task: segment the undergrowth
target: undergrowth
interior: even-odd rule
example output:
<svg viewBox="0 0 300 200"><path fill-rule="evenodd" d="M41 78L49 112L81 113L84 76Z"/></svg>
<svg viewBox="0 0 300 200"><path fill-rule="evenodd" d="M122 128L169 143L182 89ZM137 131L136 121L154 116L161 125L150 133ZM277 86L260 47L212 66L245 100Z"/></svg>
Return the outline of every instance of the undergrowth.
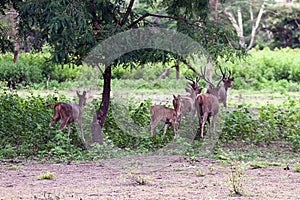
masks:
<svg viewBox="0 0 300 200"><path fill-rule="evenodd" d="M60 101L72 101L63 96L50 95L43 97L34 94L24 98L13 92L6 91L0 95L0 158L11 159L38 159L44 161L50 160L54 161L85 160L92 160L140 154L175 154L186 155L191 157L200 155L207 145L211 144L216 145L208 149L212 156L230 160L234 159L241 160L255 159L259 156L267 158L268 153L255 152L248 149L264 149L272 148L274 156L281 152L276 149L285 149L290 152L298 153L300 149L300 123L300 117L299 100L290 99L279 106L268 105L255 111L241 105L230 111L222 111L222 117L220 117L220 127L216 135L212 137L206 134L204 140L194 141L194 137L198 130L197 121L189 121L188 115L181 120L179 131L179 135L173 143L174 134L169 126L166 136L162 135L163 130L162 123L154 129L156 133L153 137L149 137L149 112L148 108L152 103L151 99L140 101L125 101L111 99L111 104L103 130L103 144L92 144L87 150L80 139L77 124L73 123L69 140L67 136L67 128L61 131L57 130L59 123L50 130L49 122L53 116L53 109L44 107L44 104ZM89 108L98 108L101 100L94 100L88 103ZM216 140L211 143L209 139Z"/></svg>

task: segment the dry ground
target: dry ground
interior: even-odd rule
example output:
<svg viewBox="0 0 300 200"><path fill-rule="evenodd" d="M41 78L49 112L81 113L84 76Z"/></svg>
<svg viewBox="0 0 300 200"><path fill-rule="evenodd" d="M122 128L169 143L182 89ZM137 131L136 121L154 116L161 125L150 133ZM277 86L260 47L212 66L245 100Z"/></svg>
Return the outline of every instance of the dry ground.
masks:
<svg viewBox="0 0 300 200"><path fill-rule="evenodd" d="M256 169L250 166L246 167L239 174L243 176L238 181L236 185L243 189L244 194L241 196L232 195L231 191L233 184L229 181L232 174L231 166L212 159L202 158L198 158L192 162L189 158L181 156L139 156L105 160L96 162L66 163L16 163L12 164L4 161L0 162L0 199L96 199L136 199L144 200L151 199L185 199L189 200L194 199L287 199L300 199L300 173L295 172L293 169L285 170L283 166L270 166ZM37 176L50 172L55 175L53 179L39 179Z"/></svg>

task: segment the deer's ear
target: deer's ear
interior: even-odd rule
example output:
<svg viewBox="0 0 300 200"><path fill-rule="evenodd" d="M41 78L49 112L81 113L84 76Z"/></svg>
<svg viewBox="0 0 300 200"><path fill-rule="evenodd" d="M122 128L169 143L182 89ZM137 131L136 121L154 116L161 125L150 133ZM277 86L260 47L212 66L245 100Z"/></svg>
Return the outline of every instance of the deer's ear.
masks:
<svg viewBox="0 0 300 200"><path fill-rule="evenodd" d="M83 91L83 95L85 96L86 95L86 91Z"/></svg>
<svg viewBox="0 0 300 200"><path fill-rule="evenodd" d="M78 91L76 91L76 94L79 96L80 95Z"/></svg>
<svg viewBox="0 0 300 200"><path fill-rule="evenodd" d="M173 95L173 98L176 99L176 97L177 96Z"/></svg>

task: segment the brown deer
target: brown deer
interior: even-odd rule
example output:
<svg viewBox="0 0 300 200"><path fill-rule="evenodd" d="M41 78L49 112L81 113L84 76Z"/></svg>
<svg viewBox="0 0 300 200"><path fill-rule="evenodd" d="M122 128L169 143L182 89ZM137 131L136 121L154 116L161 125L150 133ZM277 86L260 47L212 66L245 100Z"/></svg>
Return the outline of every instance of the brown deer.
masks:
<svg viewBox="0 0 300 200"><path fill-rule="evenodd" d="M178 122L181 116L180 112L182 104L182 100L180 95L177 96L173 95L174 99L173 98L173 103L174 109L162 105L158 105L150 106L150 135L152 138L153 134L153 130L161 120L162 121L164 122L164 130L163 135L165 135L167 130L168 124L171 124L174 134L174 139L176 138L178 126Z"/></svg>
<svg viewBox="0 0 300 200"><path fill-rule="evenodd" d="M206 122L207 120L210 125L209 130L210 132L214 129L217 118L217 115L219 111L219 96L218 92L220 87L219 85L222 80L224 79L224 74L221 78L216 86L210 81L206 78L205 72L204 70L204 74L201 67L201 70L200 77L206 81L209 85L208 92L203 94L198 94L196 98L195 104L197 111L198 118L200 126L201 138L203 138L204 128ZM212 124L210 124L210 117L213 117ZM214 92L210 91L209 93L209 90L211 90L214 89Z"/></svg>
<svg viewBox="0 0 300 200"><path fill-rule="evenodd" d="M211 117L212 116L213 117L212 126L211 124L210 127L209 131L215 130L214 129L217 118L217 115L219 111L219 103L217 97L213 95L208 93L203 93L205 94L199 94L196 99L195 104L197 111L197 113L201 130L201 138L203 138L204 126L206 121L208 121L210 125L210 116Z"/></svg>
<svg viewBox="0 0 300 200"><path fill-rule="evenodd" d="M219 103L223 103L223 104L226 109L227 105L227 90L232 87L232 82L234 81L234 77L231 78L232 73L231 69L229 72L229 76L227 78L226 75L226 68L224 69L224 73L221 67L219 67L221 74L220 73L219 75L215 69L215 74L219 76L220 78L216 86L210 82L210 81L205 78L203 78L208 84L209 85L207 90L207 94L208 93L212 94L218 97L218 99ZM220 86L220 83L223 82L223 85Z"/></svg>
<svg viewBox="0 0 300 200"><path fill-rule="evenodd" d="M44 106L49 106L54 107L54 114L53 118L50 122L49 126L51 127L52 125L60 120L61 120L61 123L59 127L59 130L63 130L67 123L68 125L68 138L69 138L71 126L70 124L75 121L77 122L80 129L83 142L85 142L82 125L82 108L86 103L86 91L84 91L82 95L80 95L77 90L76 93L79 98L79 104L68 103L64 102L60 102L52 104L47 104ZM49 133L50 135L50 130Z"/></svg>
<svg viewBox="0 0 300 200"><path fill-rule="evenodd" d="M184 89L190 94L188 95L181 96L182 101L181 112L181 116L183 116L188 112L189 112L193 115L194 115L196 111L195 104L196 96L201 93L202 90L203 89L198 86L199 77L195 77L197 78L194 80L193 79L189 77L184 77L188 80L192 82L188 82L185 84L189 87Z"/></svg>

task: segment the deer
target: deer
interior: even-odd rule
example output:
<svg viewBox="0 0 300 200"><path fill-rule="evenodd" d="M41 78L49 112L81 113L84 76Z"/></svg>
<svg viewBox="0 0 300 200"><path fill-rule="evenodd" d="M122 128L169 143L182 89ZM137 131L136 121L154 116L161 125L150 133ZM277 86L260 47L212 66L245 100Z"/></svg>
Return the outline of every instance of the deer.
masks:
<svg viewBox="0 0 300 200"><path fill-rule="evenodd" d="M182 101L181 112L181 116L183 116L188 112L192 113L192 115L194 115L196 111L195 105L195 101L197 94L200 94L202 90L203 89L198 86L199 77L195 77L197 78L194 80L191 78L186 76L185 78L189 81L192 81L185 84L189 87L185 89L187 93L188 91L189 95L181 96Z"/></svg>
<svg viewBox="0 0 300 200"><path fill-rule="evenodd" d="M224 73L221 67L219 67L221 74L218 74L216 70L215 69L215 74L220 77L220 79L217 84L216 86L209 81L209 80L204 77L203 79L208 83L207 93L213 94L214 95L218 97L218 99L219 103L223 103L223 105L226 109L227 105L227 90L232 87L232 82L234 81L234 77L231 77L232 73L231 69L229 72L229 76L227 78L226 75L226 68L224 69ZM223 85L220 86L220 83L223 82Z"/></svg>
<svg viewBox="0 0 300 200"><path fill-rule="evenodd" d="M82 141L85 142L82 125L82 109L83 107L86 103L86 91L83 91L83 92L82 96L77 90L76 93L79 98L79 104L76 104L64 102L60 102L52 104L47 104L45 105L46 107L51 106L49 107L54 107L54 115L51 121L50 122L49 127L52 127L53 125L54 124L60 120L61 120L61 125L60 123L59 130L65 129L63 128L67 125L68 125L68 139L70 135L71 123L76 122L77 122L80 129L81 134L82 138ZM50 131L48 133L50 136Z"/></svg>
<svg viewBox="0 0 300 200"><path fill-rule="evenodd" d="M201 70L200 77L204 80L209 84L209 87L207 93L199 94L196 97L195 106L197 110L197 114L200 126L201 138L203 138L204 128L206 121L208 121L209 125L210 125L209 130L210 133L213 129L214 130L217 117L219 110L219 93L210 91L209 90L215 89L215 91L219 91L219 86L218 86L223 79L224 81L224 74L219 81L217 86L216 86L210 81L206 78L205 72L204 70L204 74L201 67ZM213 117L212 124L210 124L210 117ZM214 88L218 88L218 90L216 89Z"/></svg>
<svg viewBox="0 0 300 200"><path fill-rule="evenodd" d="M160 121L164 121L164 130L163 135L165 135L167 130L168 125L171 124L174 134L174 139L176 138L178 126L178 122L181 117L181 113L180 112L182 104L181 94L177 96L173 95L173 103L174 109L161 105L154 105L149 107L150 113L150 135L152 138L154 129Z"/></svg>
<svg viewBox="0 0 300 200"><path fill-rule="evenodd" d="M210 118L211 116L213 117L212 126L211 124L209 130L210 133L215 128L215 124L217 119L217 115L219 111L219 105L218 98L215 96L211 94L207 93L205 93L197 95L195 103L196 108L200 126L201 132L201 138L203 138L204 128L205 123L207 120L210 125Z"/></svg>

